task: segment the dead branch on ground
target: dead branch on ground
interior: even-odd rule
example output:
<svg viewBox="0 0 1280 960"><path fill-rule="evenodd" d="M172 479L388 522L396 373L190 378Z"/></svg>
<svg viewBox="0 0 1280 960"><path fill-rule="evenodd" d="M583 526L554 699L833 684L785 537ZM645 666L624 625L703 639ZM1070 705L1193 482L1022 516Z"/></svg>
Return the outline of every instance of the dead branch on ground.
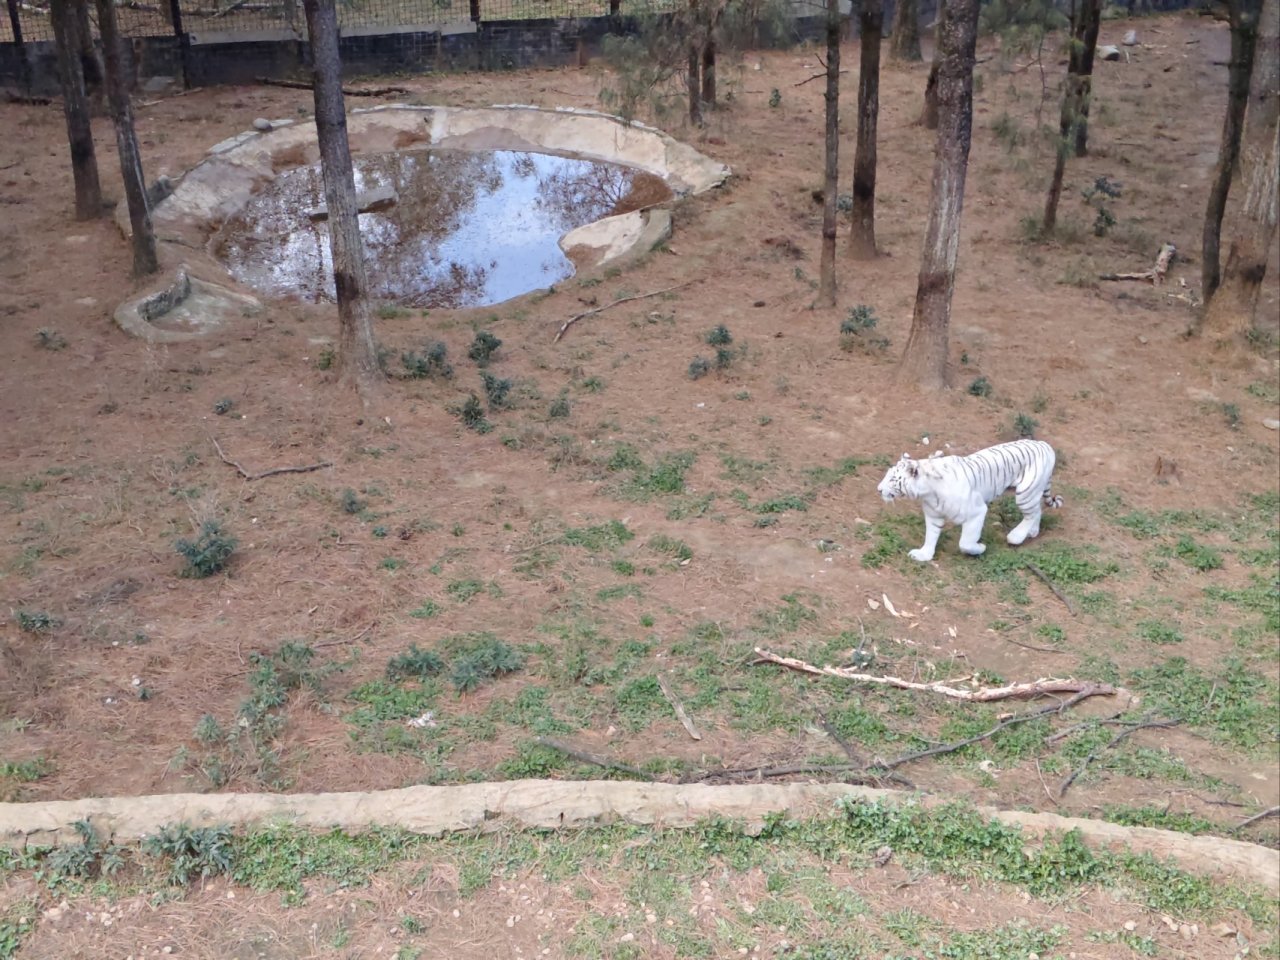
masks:
<svg viewBox="0 0 1280 960"><path fill-rule="evenodd" d="M1280 815L1280 806L1274 806L1248 818L1234 828L1232 832L1238 832L1243 830L1257 821L1274 816Z"/></svg>
<svg viewBox="0 0 1280 960"><path fill-rule="evenodd" d="M697 772L682 778L682 783L703 782L708 780L725 779L747 782L786 776L809 774L854 774L842 778L842 781L861 785L878 786L890 781L914 790L914 783L890 771L878 773L860 763L797 763L787 765L710 769Z"/></svg>
<svg viewBox="0 0 1280 960"><path fill-rule="evenodd" d="M1129 725L1135 725L1142 721L1123 721L1118 718L1123 717L1123 712L1117 712L1109 717L1101 718L1095 718L1071 725L1044 738L1044 744L1049 745L1069 736L1076 731L1096 725L1108 725L1112 724Z"/></svg>
<svg viewBox="0 0 1280 960"><path fill-rule="evenodd" d="M1161 247L1154 265L1150 270L1133 273L1100 274L1099 279L1110 281L1124 281L1128 280L1149 281L1155 286L1160 286L1176 253L1176 247L1169 243L1164 243Z"/></svg>
<svg viewBox="0 0 1280 960"><path fill-rule="evenodd" d="M1045 584L1050 590L1066 607L1071 616L1076 616L1076 611L1073 603L1052 581L1039 567L1028 561L1024 564L1028 570Z"/></svg>
<svg viewBox="0 0 1280 960"><path fill-rule="evenodd" d="M658 674L657 679L660 689L664 696L672 707L677 717L691 738L696 741L700 741L702 736L687 714L681 701L671 688L668 680L664 675Z"/></svg>
<svg viewBox="0 0 1280 960"><path fill-rule="evenodd" d="M649 298L674 291L698 282L700 278L667 288L642 294L619 298L607 304L582 312L571 317L562 324L552 342L558 342L570 326L582 319L605 311L615 306L628 302Z"/></svg>
<svg viewBox="0 0 1280 960"><path fill-rule="evenodd" d="M396 94L397 95L409 94L411 91L406 88L394 86L371 88L343 88L342 93L347 96L364 97L372 97ZM255 81L262 85L275 86L291 89L312 90L313 86L310 82L276 79L265 77L258 77Z"/></svg>
<svg viewBox="0 0 1280 960"><path fill-rule="evenodd" d="M636 767L616 761L611 758L581 750L553 738L539 737L534 740L534 744L554 750L580 762L631 775L643 780L652 782L652 775Z"/></svg>
<svg viewBox="0 0 1280 960"><path fill-rule="evenodd" d="M1087 691L1080 691L1066 701L1005 718L987 731L963 740L904 755L889 761L877 762L869 765L868 770L892 770L907 763L933 756L955 752L966 747L991 738L1001 731L1018 724L1056 713L1060 714L1093 694Z"/></svg>
<svg viewBox="0 0 1280 960"><path fill-rule="evenodd" d="M1001 687L980 687L970 690L965 690L949 685L955 681L925 683L905 680L897 677L871 675L844 668L825 666L818 667L797 659L781 656L758 646L754 651L759 659L755 663L769 662L801 672L936 694L969 702L989 702L1007 699L1033 699L1040 696L1063 693L1076 694L1080 699L1100 695L1113 695L1117 689L1108 684L1067 679L1045 678L1030 682L1012 684Z"/></svg>
<svg viewBox="0 0 1280 960"><path fill-rule="evenodd" d="M215 437L210 436L211 441L221 460L228 465L232 466L245 480L251 482L279 474L298 473L307 473L333 466L332 462L327 461L305 466L289 466L273 468L256 473L252 473L244 468L241 464L227 457Z"/></svg>
<svg viewBox="0 0 1280 960"><path fill-rule="evenodd" d="M1078 767L1069 775L1065 778L1058 791L1058 795L1061 799L1070 787L1085 771L1090 763L1100 757L1101 753L1114 747L1140 730L1150 728L1166 728L1179 725L1182 720L1176 719L1157 721L1147 721L1141 722L1118 734L1105 745L1087 755Z"/></svg>
<svg viewBox="0 0 1280 960"><path fill-rule="evenodd" d="M861 758L849 742L844 738L840 734L828 720L825 715L819 714L819 722L824 731L839 745L851 762L865 766Z"/></svg>

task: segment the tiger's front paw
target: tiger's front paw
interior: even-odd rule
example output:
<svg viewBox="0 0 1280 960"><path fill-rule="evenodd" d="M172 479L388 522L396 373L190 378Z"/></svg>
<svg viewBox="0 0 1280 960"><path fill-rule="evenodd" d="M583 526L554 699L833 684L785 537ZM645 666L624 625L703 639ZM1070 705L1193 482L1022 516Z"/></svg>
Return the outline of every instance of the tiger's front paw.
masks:
<svg viewBox="0 0 1280 960"><path fill-rule="evenodd" d="M986 546L981 543L970 545L960 544L959 549L964 553L971 556L981 556L986 551Z"/></svg>
<svg viewBox="0 0 1280 960"><path fill-rule="evenodd" d="M934 555L932 551L926 551L923 549L911 549L908 554L910 558L919 562L928 562L932 560Z"/></svg>

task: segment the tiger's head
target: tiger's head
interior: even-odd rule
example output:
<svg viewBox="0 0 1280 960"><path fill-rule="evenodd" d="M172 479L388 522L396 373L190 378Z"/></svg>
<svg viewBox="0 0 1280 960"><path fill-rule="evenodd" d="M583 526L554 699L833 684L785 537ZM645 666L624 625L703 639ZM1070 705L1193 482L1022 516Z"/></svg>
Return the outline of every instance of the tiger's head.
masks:
<svg viewBox="0 0 1280 960"><path fill-rule="evenodd" d="M887 503L901 497L915 498L917 494L917 484L919 476L919 463L911 458L908 453L904 453L900 461L890 468L878 486L878 491Z"/></svg>

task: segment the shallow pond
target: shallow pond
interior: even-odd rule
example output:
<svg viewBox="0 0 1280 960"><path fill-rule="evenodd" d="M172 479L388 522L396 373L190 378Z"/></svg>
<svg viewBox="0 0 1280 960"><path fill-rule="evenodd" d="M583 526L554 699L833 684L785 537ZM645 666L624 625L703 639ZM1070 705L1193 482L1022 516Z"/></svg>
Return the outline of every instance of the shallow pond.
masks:
<svg viewBox="0 0 1280 960"><path fill-rule="evenodd" d="M622 166L544 154L511 151L477 152L423 150L356 156L354 162L360 225L373 298L417 308L482 306L497 303L567 278L575 270L557 243L571 229L668 198L671 192L659 177ZM317 301L335 298L322 179L318 165L283 171L216 234L213 247L235 278L264 295Z"/></svg>

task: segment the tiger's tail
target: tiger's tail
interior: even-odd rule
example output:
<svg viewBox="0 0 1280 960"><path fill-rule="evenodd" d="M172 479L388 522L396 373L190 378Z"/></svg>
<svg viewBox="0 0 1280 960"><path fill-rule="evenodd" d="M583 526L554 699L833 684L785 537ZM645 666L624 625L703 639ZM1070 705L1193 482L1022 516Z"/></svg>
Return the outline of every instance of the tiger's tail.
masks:
<svg viewBox="0 0 1280 960"><path fill-rule="evenodd" d="M1064 504L1063 497L1053 494L1051 485L1047 485L1043 493L1043 506L1054 509L1062 508Z"/></svg>

